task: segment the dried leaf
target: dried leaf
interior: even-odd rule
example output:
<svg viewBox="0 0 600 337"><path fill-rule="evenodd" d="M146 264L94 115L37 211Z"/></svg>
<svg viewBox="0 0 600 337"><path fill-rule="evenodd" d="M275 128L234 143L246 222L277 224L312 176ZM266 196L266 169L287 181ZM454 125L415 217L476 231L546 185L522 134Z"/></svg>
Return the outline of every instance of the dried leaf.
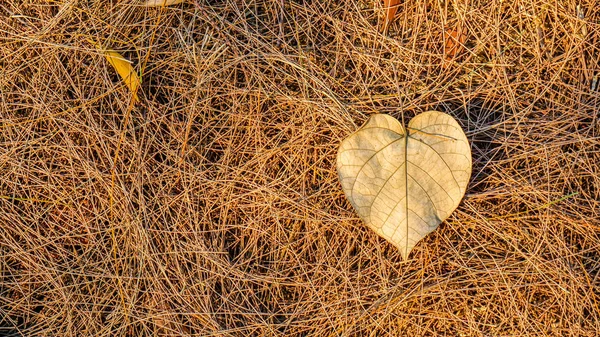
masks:
<svg viewBox="0 0 600 337"><path fill-rule="evenodd" d="M98 44L90 41L92 43L101 51L107 60L113 67L117 72L130 90L131 91L134 102L138 102L139 100L137 93L141 83L141 80L135 70L130 61L125 58L119 53L113 50L104 48Z"/></svg>
<svg viewBox="0 0 600 337"><path fill-rule="evenodd" d="M187 0L147 0L142 6L149 7L168 6L185 2Z"/></svg>
<svg viewBox="0 0 600 337"><path fill-rule="evenodd" d="M405 260L419 240L432 231L455 210L465 193L471 173L472 160L469 143L459 124L449 115L431 110L414 117L405 129L395 118L388 115L378 114L371 116L365 125L341 143L337 157L337 169L344 192L361 219L373 230L398 248Z"/></svg>
<svg viewBox="0 0 600 337"><path fill-rule="evenodd" d="M384 4L385 13L384 20L382 28L382 32L387 33L389 26L392 22L393 21L398 8L399 2L401 1L397 0L383 0Z"/></svg>
<svg viewBox="0 0 600 337"><path fill-rule="evenodd" d="M466 27L462 26L461 24L457 24L456 26L450 29L446 30L445 35L445 40L444 53L447 60L453 59L459 53L464 49L464 44L467 38L467 31Z"/></svg>

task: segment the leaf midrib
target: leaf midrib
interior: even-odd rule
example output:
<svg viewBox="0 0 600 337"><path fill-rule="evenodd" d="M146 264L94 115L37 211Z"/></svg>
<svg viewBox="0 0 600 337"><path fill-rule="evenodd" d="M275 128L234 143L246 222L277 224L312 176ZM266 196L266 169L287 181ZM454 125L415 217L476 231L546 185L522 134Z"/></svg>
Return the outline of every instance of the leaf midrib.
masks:
<svg viewBox="0 0 600 337"><path fill-rule="evenodd" d="M409 220L408 189L408 139L410 131L407 129L405 129L404 138L405 141L404 162L405 190L405 205L406 223L405 244L404 249L405 251L403 255L405 259L408 258L408 254L409 224Z"/></svg>

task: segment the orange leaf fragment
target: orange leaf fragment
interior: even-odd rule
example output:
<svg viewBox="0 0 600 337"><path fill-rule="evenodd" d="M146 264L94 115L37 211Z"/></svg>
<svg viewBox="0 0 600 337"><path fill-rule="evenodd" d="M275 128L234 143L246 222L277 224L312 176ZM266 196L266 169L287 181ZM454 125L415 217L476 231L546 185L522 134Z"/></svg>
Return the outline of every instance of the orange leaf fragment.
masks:
<svg viewBox="0 0 600 337"><path fill-rule="evenodd" d="M451 60L464 49L464 44L467 38L467 29L459 23L454 27L445 31L445 41L444 52L446 60Z"/></svg>
<svg viewBox="0 0 600 337"><path fill-rule="evenodd" d="M384 4L385 13L384 20L382 28L382 33L387 33L389 26L392 22L394 19L395 15L397 11L400 0L383 0Z"/></svg>

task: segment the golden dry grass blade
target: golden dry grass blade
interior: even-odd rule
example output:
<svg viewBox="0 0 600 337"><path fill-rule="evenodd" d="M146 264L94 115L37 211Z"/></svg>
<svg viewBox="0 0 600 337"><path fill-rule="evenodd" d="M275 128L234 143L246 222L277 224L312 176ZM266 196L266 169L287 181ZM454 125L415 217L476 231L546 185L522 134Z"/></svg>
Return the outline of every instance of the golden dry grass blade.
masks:
<svg viewBox="0 0 600 337"><path fill-rule="evenodd" d="M187 0L147 0L143 5L143 6L148 7L159 7L173 5L182 3L186 1Z"/></svg>
<svg viewBox="0 0 600 337"><path fill-rule="evenodd" d="M141 84L141 80L131 62L128 60L118 52L114 50L104 48L97 44L95 44L98 49L102 52L108 62L112 65L131 92L133 101L138 103L139 99L137 93L139 88Z"/></svg>

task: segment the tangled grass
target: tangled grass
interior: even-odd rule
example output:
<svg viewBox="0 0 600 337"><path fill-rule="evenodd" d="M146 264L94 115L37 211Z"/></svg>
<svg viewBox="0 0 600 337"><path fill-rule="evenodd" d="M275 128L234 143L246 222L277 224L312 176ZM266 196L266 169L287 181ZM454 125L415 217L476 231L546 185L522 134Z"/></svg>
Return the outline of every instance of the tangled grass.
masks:
<svg viewBox="0 0 600 337"><path fill-rule="evenodd" d="M386 36L377 31L383 9L379 1L273 0L196 0L166 8L143 8L130 1L54 0L9 0L0 2L0 334L6 336L595 336L600 329L600 5L596 0L547 2L535 0L404 1ZM408 261L403 261L398 251L364 226L344 197L334 167L338 143L375 112L407 118L430 109L445 111L461 122L472 144L474 169L468 192L456 213L415 248ZM132 61L143 76L139 105L130 107L130 93L100 53L86 41L91 38L113 47ZM444 31L460 21L468 31L465 49L450 61L444 54Z"/></svg>

